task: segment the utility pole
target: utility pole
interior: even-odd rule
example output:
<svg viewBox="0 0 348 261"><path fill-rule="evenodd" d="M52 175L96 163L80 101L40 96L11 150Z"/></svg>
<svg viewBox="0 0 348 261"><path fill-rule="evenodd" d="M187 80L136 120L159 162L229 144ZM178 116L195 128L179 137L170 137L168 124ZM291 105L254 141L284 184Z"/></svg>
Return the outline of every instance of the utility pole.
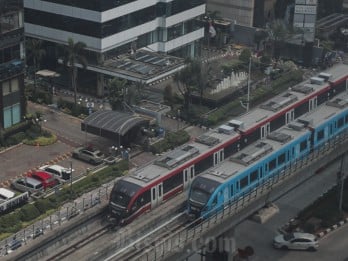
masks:
<svg viewBox="0 0 348 261"><path fill-rule="evenodd" d="M249 111L250 95L250 86L251 70L251 61L252 59L250 55L249 62L248 78L247 89L247 102L246 109L247 113Z"/></svg>
<svg viewBox="0 0 348 261"><path fill-rule="evenodd" d="M337 185L339 196L339 211L342 212L342 207L343 195L344 183L344 179L343 166L345 157L345 153L344 153L341 158L339 173L338 171L337 176Z"/></svg>

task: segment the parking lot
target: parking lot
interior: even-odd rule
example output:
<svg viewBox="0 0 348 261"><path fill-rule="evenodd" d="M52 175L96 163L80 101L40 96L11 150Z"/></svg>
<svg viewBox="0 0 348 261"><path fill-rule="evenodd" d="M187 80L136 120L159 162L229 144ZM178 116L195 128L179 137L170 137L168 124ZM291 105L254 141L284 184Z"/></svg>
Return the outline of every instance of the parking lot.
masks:
<svg viewBox="0 0 348 261"><path fill-rule="evenodd" d="M13 147L8 150L1 153L1 161L0 166L2 170L0 173L0 180L1 186L6 187L10 185L11 181L19 177L22 177L43 165L57 164L70 169L71 162L74 170L73 176L78 176L87 172L87 168L93 167L93 165L84 162L71 157L72 147L59 141L57 143L47 146L30 146L22 144Z"/></svg>

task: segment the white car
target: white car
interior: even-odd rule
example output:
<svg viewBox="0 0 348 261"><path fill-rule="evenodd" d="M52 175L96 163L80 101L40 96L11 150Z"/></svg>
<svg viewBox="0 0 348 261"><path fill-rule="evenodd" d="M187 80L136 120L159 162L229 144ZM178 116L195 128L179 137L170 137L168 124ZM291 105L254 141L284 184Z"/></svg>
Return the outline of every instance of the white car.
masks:
<svg viewBox="0 0 348 261"><path fill-rule="evenodd" d="M70 168L66 168L62 166L58 165L45 165L41 167L39 169L47 172L53 175L60 180L66 181L71 179L71 173L75 170L73 169L72 168L72 172Z"/></svg>
<svg viewBox="0 0 348 261"><path fill-rule="evenodd" d="M315 235L307 233L295 232L296 233L291 233L283 235L283 234L276 236L273 240L273 245L275 248L282 249L309 250L314 251L318 249L319 245L317 238Z"/></svg>

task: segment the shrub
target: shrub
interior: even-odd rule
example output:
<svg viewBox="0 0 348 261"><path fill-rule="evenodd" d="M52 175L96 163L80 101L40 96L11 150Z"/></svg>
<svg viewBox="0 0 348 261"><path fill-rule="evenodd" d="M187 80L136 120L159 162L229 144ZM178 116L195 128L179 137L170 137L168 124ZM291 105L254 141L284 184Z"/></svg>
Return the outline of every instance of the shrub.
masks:
<svg viewBox="0 0 348 261"><path fill-rule="evenodd" d="M21 221L30 221L40 216L40 211L33 205L35 204L25 204L20 210L20 217Z"/></svg>
<svg viewBox="0 0 348 261"><path fill-rule="evenodd" d="M21 229L21 225L18 213L18 211L7 214L6 214L0 217L0 232L3 233L13 233Z"/></svg>
<svg viewBox="0 0 348 261"><path fill-rule="evenodd" d="M150 146L150 151L155 154L161 153L170 149L174 149L174 148L187 142L190 138L189 134L185 131L183 130L179 130L181 131L167 133L166 137L158 142Z"/></svg>
<svg viewBox="0 0 348 261"><path fill-rule="evenodd" d="M56 142L57 140L57 136L53 134L52 133L50 137L43 137L45 136L38 137L34 139L26 139L22 142L28 145L33 145L33 146L37 145L44 146L50 145Z"/></svg>
<svg viewBox="0 0 348 261"><path fill-rule="evenodd" d="M39 210L40 214L44 214L47 211L51 209L54 209L56 207L55 203L54 203L48 199L41 199L37 200L34 204L34 206Z"/></svg>

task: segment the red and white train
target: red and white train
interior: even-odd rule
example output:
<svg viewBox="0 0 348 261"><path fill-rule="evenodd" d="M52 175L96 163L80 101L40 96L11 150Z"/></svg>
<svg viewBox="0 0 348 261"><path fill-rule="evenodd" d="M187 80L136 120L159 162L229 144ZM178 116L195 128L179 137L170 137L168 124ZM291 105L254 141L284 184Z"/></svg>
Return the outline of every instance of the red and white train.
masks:
<svg viewBox="0 0 348 261"><path fill-rule="evenodd" d="M271 132L285 125L330 99L348 89L348 65L339 64L303 82L276 96L241 116L231 120L220 126L203 134L192 141L164 155L147 165L124 177L116 182L111 193L109 205L110 213L116 220L118 224L127 224L143 213L152 209L168 199L188 188L194 177L213 167L256 140L264 138Z"/></svg>

